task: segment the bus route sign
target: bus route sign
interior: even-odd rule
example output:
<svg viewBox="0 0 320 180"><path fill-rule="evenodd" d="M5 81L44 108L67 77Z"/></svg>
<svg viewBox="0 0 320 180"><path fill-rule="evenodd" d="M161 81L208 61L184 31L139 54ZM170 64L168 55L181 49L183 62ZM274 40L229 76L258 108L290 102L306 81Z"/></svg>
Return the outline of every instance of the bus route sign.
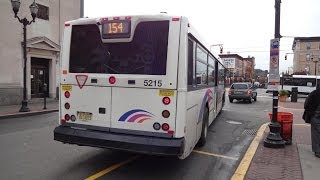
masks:
<svg viewBox="0 0 320 180"><path fill-rule="evenodd" d="M280 43L279 38L275 38L270 40L270 60L269 77L269 82L276 82L274 83L280 82L279 67L279 47Z"/></svg>

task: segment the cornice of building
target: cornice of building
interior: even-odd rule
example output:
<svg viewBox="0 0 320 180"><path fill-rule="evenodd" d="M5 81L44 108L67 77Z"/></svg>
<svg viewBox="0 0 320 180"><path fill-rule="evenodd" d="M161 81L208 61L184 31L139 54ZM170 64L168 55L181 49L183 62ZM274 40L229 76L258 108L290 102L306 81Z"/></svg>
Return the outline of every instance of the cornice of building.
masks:
<svg viewBox="0 0 320 180"><path fill-rule="evenodd" d="M315 42L320 41L320 36L316 36L312 37L295 37L293 41L292 48L292 50L294 50L296 46L296 43L299 42Z"/></svg>
<svg viewBox="0 0 320 180"><path fill-rule="evenodd" d="M243 60L243 57L237 54L219 54L219 56L221 59L224 58L237 58L241 60Z"/></svg>

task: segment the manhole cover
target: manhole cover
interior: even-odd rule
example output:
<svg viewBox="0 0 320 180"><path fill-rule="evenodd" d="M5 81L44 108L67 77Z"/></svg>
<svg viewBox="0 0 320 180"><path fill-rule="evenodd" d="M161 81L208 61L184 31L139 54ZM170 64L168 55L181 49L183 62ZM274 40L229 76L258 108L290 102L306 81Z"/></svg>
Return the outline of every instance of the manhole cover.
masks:
<svg viewBox="0 0 320 180"><path fill-rule="evenodd" d="M253 129L245 129L242 134L255 136L257 132L257 130Z"/></svg>
<svg viewBox="0 0 320 180"><path fill-rule="evenodd" d="M236 121L226 121L227 123L232 124L241 125L243 123Z"/></svg>

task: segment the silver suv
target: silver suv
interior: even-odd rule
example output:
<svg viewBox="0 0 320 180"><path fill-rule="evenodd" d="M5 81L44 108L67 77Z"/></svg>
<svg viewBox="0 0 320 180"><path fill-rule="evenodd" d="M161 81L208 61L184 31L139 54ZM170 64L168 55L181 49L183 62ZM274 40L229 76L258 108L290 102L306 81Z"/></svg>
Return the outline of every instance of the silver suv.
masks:
<svg viewBox="0 0 320 180"><path fill-rule="evenodd" d="M255 101L257 101L257 92L255 86L254 87L251 83L247 83L245 82L243 83L233 83L230 88L229 93L229 101L232 103L234 99L239 100L247 101L250 103L252 103L252 99Z"/></svg>

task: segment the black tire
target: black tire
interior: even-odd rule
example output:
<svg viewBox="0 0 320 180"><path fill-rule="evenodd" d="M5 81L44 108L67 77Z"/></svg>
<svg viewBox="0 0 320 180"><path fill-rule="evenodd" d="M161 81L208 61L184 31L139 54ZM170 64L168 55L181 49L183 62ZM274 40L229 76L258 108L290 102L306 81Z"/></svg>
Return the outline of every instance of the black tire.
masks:
<svg viewBox="0 0 320 180"><path fill-rule="evenodd" d="M208 125L209 113L208 108L205 108L205 109L202 122L202 127L201 136L198 142L198 146L202 147L203 146L206 144L207 135L208 129Z"/></svg>
<svg viewBox="0 0 320 180"><path fill-rule="evenodd" d="M257 101L257 96L255 96L254 101Z"/></svg>
<svg viewBox="0 0 320 180"><path fill-rule="evenodd" d="M229 98L230 103L233 103L233 99L231 98Z"/></svg>
<svg viewBox="0 0 320 180"><path fill-rule="evenodd" d="M225 94L223 94L222 105L222 109L224 107L225 103Z"/></svg>
<svg viewBox="0 0 320 180"><path fill-rule="evenodd" d="M252 103L252 98L249 98L248 101L250 103Z"/></svg>

